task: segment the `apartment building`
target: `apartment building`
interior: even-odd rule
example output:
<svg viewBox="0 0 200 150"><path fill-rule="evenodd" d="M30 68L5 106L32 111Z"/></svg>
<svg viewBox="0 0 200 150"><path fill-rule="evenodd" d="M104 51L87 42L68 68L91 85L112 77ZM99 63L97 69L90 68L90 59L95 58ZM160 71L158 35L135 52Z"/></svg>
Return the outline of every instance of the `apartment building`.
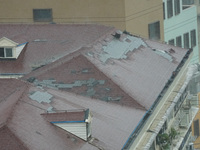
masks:
<svg viewBox="0 0 200 150"><path fill-rule="evenodd" d="M194 52L193 57L191 61L191 63L199 63L199 54L198 39L198 35L197 18L196 7L193 5L189 5L188 0L163 0L164 28L164 38L166 43L173 45L185 48L187 49L192 48Z"/></svg>
<svg viewBox="0 0 200 150"><path fill-rule="evenodd" d="M123 31L125 30L135 35L138 35L144 37L163 41L164 39L162 2L159 0L147 0L143 1L139 0L47 0L33 0L20 0L18 1L12 0L1 1L0 10L0 23L68 23L72 24L76 23L85 24L101 24L115 27Z"/></svg>

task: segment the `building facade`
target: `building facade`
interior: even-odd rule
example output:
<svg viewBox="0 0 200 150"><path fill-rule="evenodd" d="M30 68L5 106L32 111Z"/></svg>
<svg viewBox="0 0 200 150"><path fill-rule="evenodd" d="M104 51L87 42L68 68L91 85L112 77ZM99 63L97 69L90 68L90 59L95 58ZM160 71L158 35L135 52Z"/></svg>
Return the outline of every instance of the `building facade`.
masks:
<svg viewBox="0 0 200 150"><path fill-rule="evenodd" d="M164 40L163 27L163 19L162 2L159 0L153 0L151 1L145 0L145 2L140 0L83 0L79 1L75 0L58 0L60 1L52 0L48 1L44 0L37 0L33 1L29 0L21 0L17 2L13 0L8 0L1 3L0 10L0 23L64 23L68 23L72 24L76 23L85 24L101 24L106 25L113 26L121 30L125 30L135 35L139 35L143 37L148 38L159 40Z"/></svg>
<svg viewBox="0 0 200 150"><path fill-rule="evenodd" d="M190 79L191 81L192 76L197 69L196 65L188 67L190 63L190 59L193 58L191 54L188 59L185 59L189 56L185 56L183 59L184 64L178 65L182 68L177 68L177 72L175 79L172 74L172 78L163 90L155 103L152 105L150 110L148 111L129 138L129 139L123 148L124 150L128 149L155 150L165 149L182 150L186 150L193 146L194 139L192 135L192 123L194 118L198 111L197 105L191 105L191 96L188 90L188 86ZM193 98L193 103L197 103L197 98Z"/></svg>
<svg viewBox="0 0 200 150"><path fill-rule="evenodd" d="M196 7L193 5L188 5L187 1L177 0L163 0L164 30L164 36L165 42L166 42L170 44L188 49L193 48L194 53L192 58L191 63L198 63L199 61L198 39L197 17L196 11Z"/></svg>

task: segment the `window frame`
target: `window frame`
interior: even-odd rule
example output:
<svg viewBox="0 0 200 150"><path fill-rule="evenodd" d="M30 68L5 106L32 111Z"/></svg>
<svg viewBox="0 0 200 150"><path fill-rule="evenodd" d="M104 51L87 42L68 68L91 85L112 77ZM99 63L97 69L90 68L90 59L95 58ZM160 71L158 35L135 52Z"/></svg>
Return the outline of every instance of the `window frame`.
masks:
<svg viewBox="0 0 200 150"><path fill-rule="evenodd" d="M191 43L191 48L195 47L196 45L196 30L194 29L190 31L190 35Z"/></svg>
<svg viewBox="0 0 200 150"><path fill-rule="evenodd" d="M173 17L173 1L171 0L167 0L167 18L169 18Z"/></svg>
<svg viewBox="0 0 200 150"><path fill-rule="evenodd" d="M52 22L53 18L52 13L53 15L52 10L51 8L46 8L48 9L33 9L33 18L34 22ZM46 16L46 17L43 16L47 15ZM44 14L45 13L47 14Z"/></svg>
<svg viewBox="0 0 200 150"><path fill-rule="evenodd" d="M177 36L176 39L176 46L181 47L182 47L182 36L180 35L181 36Z"/></svg>
<svg viewBox="0 0 200 150"><path fill-rule="evenodd" d="M156 40L160 40L161 35L160 34L160 21L158 21L148 24L149 39Z"/></svg>
<svg viewBox="0 0 200 150"><path fill-rule="evenodd" d="M190 41L189 37L189 33L187 32L186 34L185 32L183 36L184 40L184 47L185 49L189 49L190 45L190 42L189 39Z"/></svg>
<svg viewBox="0 0 200 150"><path fill-rule="evenodd" d="M11 47L0 47L0 49L4 49L3 50L4 57L0 56L0 58L13 58L13 48ZM8 54L7 50L8 52L8 49L11 50L11 56L7 56Z"/></svg>
<svg viewBox="0 0 200 150"><path fill-rule="evenodd" d="M169 45L173 45L174 47L175 44L175 40L174 39L170 39L168 42Z"/></svg>
<svg viewBox="0 0 200 150"><path fill-rule="evenodd" d="M180 13L181 10L179 9L181 9L180 4L180 0L174 0L174 11L175 15L181 14Z"/></svg>

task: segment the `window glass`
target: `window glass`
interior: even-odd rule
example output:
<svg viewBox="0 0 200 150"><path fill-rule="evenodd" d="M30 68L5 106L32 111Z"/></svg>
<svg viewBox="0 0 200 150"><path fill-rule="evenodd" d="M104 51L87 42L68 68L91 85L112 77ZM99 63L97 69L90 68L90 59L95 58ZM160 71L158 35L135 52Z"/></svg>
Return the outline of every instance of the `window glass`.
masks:
<svg viewBox="0 0 200 150"><path fill-rule="evenodd" d="M33 15L34 21L38 22L42 21L40 22L48 22L52 21L52 9L33 9Z"/></svg>
<svg viewBox="0 0 200 150"><path fill-rule="evenodd" d="M188 49L189 47L189 33L185 33L184 36L184 48Z"/></svg>
<svg viewBox="0 0 200 150"><path fill-rule="evenodd" d="M196 45L196 30L192 30L190 33L191 37L191 47L197 46Z"/></svg>
<svg viewBox="0 0 200 150"><path fill-rule="evenodd" d="M175 15L178 15L180 12L180 0L175 0L174 3Z"/></svg>
<svg viewBox="0 0 200 150"><path fill-rule="evenodd" d="M160 39L160 22L158 21L159 22L152 23L148 25L149 34L149 38L151 39L158 40Z"/></svg>
<svg viewBox="0 0 200 150"><path fill-rule="evenodd" d="M4 52L4 48L0 48L0 57L5 57Z"/></svg>
<svg viewBox="0 0 200 150"><path fill-rule="evenodd" d="M194 0L184 0L182 1L183 5L189 5L194 4Z"/></svg>
<svg viewBox="0 0 200 150"><path fill-rule="evenodd" d="M163 19L165 19L165 3L163 1Z"/></svg>
<svg viewBox="0 0 200 150"><path fill-rule="evenodd" d="M12 52L12 48L7 48L5 49L6 53L6 57L12 57L13 56Z"/></svg>
<svg viewBox="0 0 200 150"><path fill-rule="evenodd" d="M171 18L173 15L173 7L172 0L167 0L167 12L168 18Z"/></svg>
<svg viewBox="0 0 200 150"><path fill-rule="evenodd" d="M181 36L177 36L179 37L176 37L176 46L181 47L182 47L182 41Z"/></svg>
<svg viewBox="0 0 200 150"><path fill-rule="evenodd" d="M194 136L200 137L199 136L199 120L195 120L194 123Z"/></svg>
<svg viewBox="0 0 200 150"><path fill-rule="evenodd" d="M174 39L172 39L168 41L168 44L173 45L174 45Z"/></svg>

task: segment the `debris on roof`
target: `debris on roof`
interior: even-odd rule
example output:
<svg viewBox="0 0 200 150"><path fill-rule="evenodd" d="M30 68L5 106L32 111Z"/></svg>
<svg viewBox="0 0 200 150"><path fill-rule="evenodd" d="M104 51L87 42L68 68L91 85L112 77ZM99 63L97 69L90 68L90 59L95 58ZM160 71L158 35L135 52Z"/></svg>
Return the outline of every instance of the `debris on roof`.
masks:
<svg viewBox="0 0 200 150"><path fill-rule="evenodd" d="M173 57L166 51L155 49L153 49L154 52L159 55L167 59L172 62L173 61Z"/></svg>

